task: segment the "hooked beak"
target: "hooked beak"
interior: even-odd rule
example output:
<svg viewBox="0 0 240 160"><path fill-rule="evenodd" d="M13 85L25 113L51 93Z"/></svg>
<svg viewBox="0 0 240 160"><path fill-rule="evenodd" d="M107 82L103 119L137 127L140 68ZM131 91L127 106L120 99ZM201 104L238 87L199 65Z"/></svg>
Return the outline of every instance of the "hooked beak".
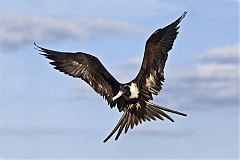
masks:
<svg viewBox="0 0 240 160"><path fill-rule="evenodd" d="M116 94L118 95L115 95L112 99L112 101L114 101L118 98L122 96L124 92L123 91L120 91Z"/></svg>

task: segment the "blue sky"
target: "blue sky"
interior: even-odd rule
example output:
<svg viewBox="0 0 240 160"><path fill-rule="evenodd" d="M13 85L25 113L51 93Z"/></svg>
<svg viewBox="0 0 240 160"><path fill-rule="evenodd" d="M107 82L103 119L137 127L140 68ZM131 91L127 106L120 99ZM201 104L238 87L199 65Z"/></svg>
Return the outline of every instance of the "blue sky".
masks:
<svg viewBox="0 0 240 160"><path fill-rule="evenodd" d="M239 1L233 0L207 0L193 1L141 0L137 2L128 0L80 0L39 1L27 0L0 0L0 142L0 159L15 158L86 158L137 159L141 158L154 159L239 159L239 153L239 13ZM188 11L187 15L181 23L180 32L171 51L166 65L165 74L166 80L160 94L154 98L154 102L189 114L186 118L173 115L175 123L157 121L140 125L131 130L126 134L121 135L118 141L111 139L106 144L102 142L114 127L121 115L116 108L111 109L104 100L82 81L65 75L53 69L44 58L33 49L33 42L44 47L61 51L83 51L93 54L98 57L114 76L121 82L127 82L133 79L139 70L144 51L144 46L147 39L156 29L163 27L177 19L184 11Z"/></svg>

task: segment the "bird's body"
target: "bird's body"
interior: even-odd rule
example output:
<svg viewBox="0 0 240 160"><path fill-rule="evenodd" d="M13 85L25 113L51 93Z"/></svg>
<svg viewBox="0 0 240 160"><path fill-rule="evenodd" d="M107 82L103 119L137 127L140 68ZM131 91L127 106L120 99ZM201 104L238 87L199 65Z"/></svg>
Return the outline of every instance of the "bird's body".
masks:
<svg viewBox="0 0 240 160"><path fill-rule="evenodd" d="M124 84L118 82L107 70L97 58L89 54L81 52L74 53L60 52L47 49L38 46L34 43L38 50L41 51L46 58L53 60L50 64L54 65L54 68L71 76L80 78L86 82L98 93L106 99L112 109L116 105L119 111L124 113L116 126L110 134L104 141L105 142L118 130L116 141L124 129L126 134L130 126L131 128L147 120L149 121L158 119L163 120L163 116L173 122L174 120L163 111L165 111L185 116L186 114L173 110L152 103L149 101L153 99L152 95L157 95L162 88L162 83L164 80L164 68L168 56L168 52L172 49L173 43L177 36L179 27L178 25L185 16L186 12L173 23L161 29L156 30L149 38L146 43L144 56L141 68L135 79L128 83Z"/></svg>

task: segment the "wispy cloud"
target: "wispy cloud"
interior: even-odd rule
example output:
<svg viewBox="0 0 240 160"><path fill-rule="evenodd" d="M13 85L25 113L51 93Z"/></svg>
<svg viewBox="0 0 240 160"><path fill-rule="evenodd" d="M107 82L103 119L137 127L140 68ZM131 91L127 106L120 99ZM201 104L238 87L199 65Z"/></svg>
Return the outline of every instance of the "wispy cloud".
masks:
<svg viewBox="0 0 240 160"><path fill-rule="evenodd" d="M239 62L238 64L239 45L233 45L229 46L211 49L208 50L197 57L195 65L190 68L177 69L178 71L169 72L169 74L173 73L171 76L171 84L175 84L170 87L171 93L173 95L172 99L177 103L174 105L188 106L193 109L195 105L197 108L206 106L207 107L213 107L211 108L226 106L238 106L238 92Z"/></svg>
<svg viewBox="0 0 240 160"><path fill-rule="evenodd" d="M240 50L239 45L231 45L233 46L228 46L221 48L213 48L209 50L197 57L198 60L201 60L201 62L210 63L210 62L215 63L219 63L234 64L239 63L239 52Z"/></svg>
<svg viewBox="0 0 240 160"><path fill-rule="evenodd" d="M157 124L156 126L152 124L146 127L136 127L134 132L135 132L136 135L146 135L157 136L164 137L162 136L174 138L181 137L185 137L192 136L194 134L194 130L187 130L174 127L169 126L170 125L169 124L162 124L162 125L160 128ZM168 126L167 126L165 125L169 125Z"/></svg>
<svg viewBox="0 0 240 160"><path fill-rule="evenodd" d="M8 49L17 48L27 43L32 43L35 41L59 41L73 39L77 39L82 40L92 38L97 35L108 36L116 35L120 35L139 34L142 30L138 27L125 21L105 19L88 19L83 17L78 19L59 19L47 17L37 17L20 14L10 13L0 13L0 43L1 49Z"/></svg>
<svg viewBox="0 0 240 160"><path fill-rule="evenodd" d="M69 98L72 99L81 99L92 100L100 97L96 97L101 95L97 95L97 93L95 93L95 92L88 84L83 81L81 82L79 82L76 87L75 85L74 88L72 88L69 94Z"/></svg>
<svg viewBox="0 0 240 160"><path fill-rule="evenodd" d="M60 135L62 136L67 135L71 135L75 134L77 135L85 132L85 130L84 129L76 128L69 128L57 126L26 126L22 127L12 126L0 126L0 135L17 136L15 135L22 136L40 135Z"/></svg>

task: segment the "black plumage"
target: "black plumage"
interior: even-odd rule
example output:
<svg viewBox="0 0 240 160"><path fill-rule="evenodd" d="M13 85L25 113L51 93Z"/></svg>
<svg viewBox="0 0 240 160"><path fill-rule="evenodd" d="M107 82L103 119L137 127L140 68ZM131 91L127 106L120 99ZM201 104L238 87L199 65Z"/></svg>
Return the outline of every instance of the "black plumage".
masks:
<svg viewBox="0 0 240 160"><path fill-rule="evenodd" d="M71 53L54 51L37 46L34 42L36 49L40 51L42 55L51 60L50 64L54 65L54 68L71 76L74 77L80 78L86 82L98 93L105 99L106 99L111 108L117 105L120 112L124 112L116 126L110 134L104 141L105 142L118 130L115 140L117 140L122 132L123 130L126 134L129 129L142 122L159 119L162 120L166 118L173 122L175 121L163 111L174 113L179 115L186 116L186 114L173 110L151 103L150 100L153 100L153 95L157 95L162 88L162 82L164 82L164 69L166 61L168 57L168 53L172 48L174 41L178 35L179 24L186 14L184 11L184 14L174 22L164 28L156 30L149 38L146 43L143 61L139 72L135 79L128 83L124 84L118 82L107 70L97 58L92 55L83 52Z"/></svg>

